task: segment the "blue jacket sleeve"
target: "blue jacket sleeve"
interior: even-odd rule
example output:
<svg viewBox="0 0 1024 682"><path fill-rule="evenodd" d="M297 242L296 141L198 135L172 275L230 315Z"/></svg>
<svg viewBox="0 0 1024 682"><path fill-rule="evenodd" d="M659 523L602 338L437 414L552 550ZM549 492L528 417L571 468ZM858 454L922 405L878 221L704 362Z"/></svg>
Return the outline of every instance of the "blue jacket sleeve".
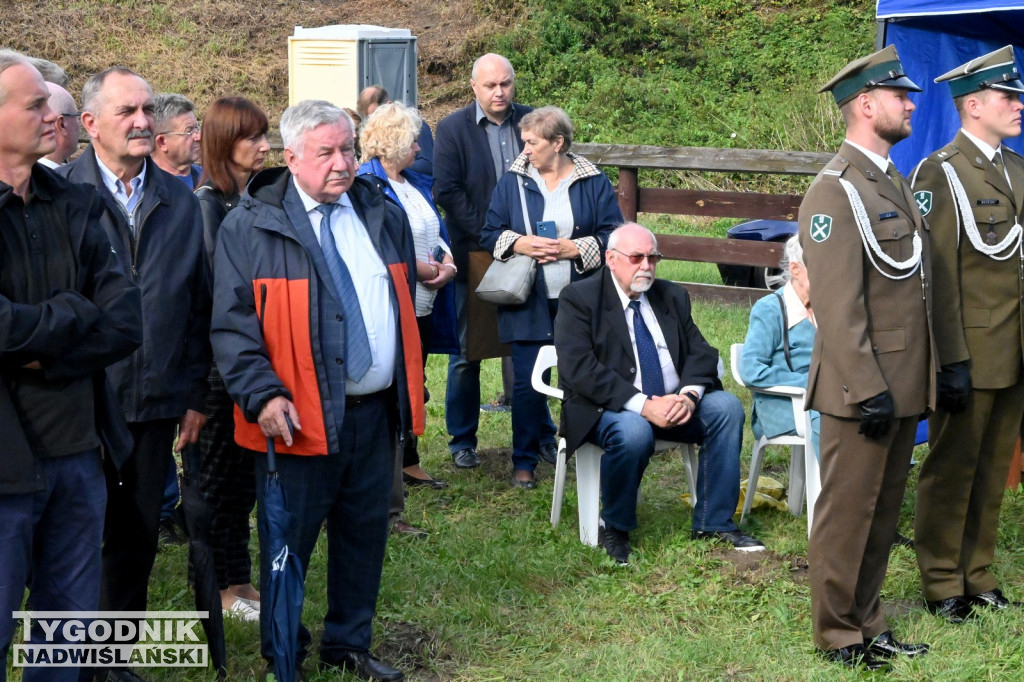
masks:
<svg viewBox="0 0 1024 682"><path fill-rule="evenodd" d="M781 352L783 342L781 309L776 296L770 295L758 300L751 310L749 325L740 362L740 376L747 385L758 388L765 388L782 385L787 386L806 387L808 374L790 371L783 359L780 363L775 356Z"/></svg>

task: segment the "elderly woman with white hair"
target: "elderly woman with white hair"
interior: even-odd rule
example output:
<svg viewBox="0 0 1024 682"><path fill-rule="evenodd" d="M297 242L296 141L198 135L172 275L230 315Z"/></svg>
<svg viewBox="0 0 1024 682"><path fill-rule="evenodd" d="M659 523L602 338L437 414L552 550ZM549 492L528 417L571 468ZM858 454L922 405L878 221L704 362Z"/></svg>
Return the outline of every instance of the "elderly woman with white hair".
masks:
<svg viewBox="0 0 1024 682"><path fill-rule="evenodd" d="M374 181L385 195L403 208L409 220L416 254L416 283L414 299L425 364L428 353L457 353L459 348L456 326L453 288L447 285L453 280L457 271L451 252L447 230L432 197L433 177L411 170L420 149L417 141L423 122L416 110L398 102L389 102L376 108L362 125L360 132L361 164L358 173ZM411 437L406 439L402 462L402 480L406 486L422 486L436 489L445 487L446 483L433 478L422 469L417 448L417 438ZM399 515L402 505L402 485L396 482L392 505L392 517ZM417 534L417 529L396 518L394 527L400 532Z"/></svg>
<svg viewBox="0 0 1024 682"><path fill-rule="evenodd" d="M740 363L739 375L747 385L757 388L780 386L806 387L816 328L810 300L810 285L798 238L795 234L787 241L781 266L786 283L780 290L757 301L751 309L749 325ZM755 438L792 434L796 431L790 399L784 396L754 393L751 424ZM818 454L818 444L820 415L812 410L813 447Z"/></svg>

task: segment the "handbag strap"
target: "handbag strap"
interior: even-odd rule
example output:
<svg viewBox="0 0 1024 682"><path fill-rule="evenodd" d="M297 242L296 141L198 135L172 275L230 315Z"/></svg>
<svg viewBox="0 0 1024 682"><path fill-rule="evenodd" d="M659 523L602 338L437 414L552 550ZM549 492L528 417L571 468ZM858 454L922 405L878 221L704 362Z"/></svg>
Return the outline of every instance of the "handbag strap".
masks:
<svg viewBox="0 0 1024 682"><path fill-rule="evenodd" d="M526 233L528 236L533 234L530 224L530 218L527 205L524 186L524 182L522 176L517 173L516 175L518 183L519 194L521 199L522 211Z"/></svg>
<svg viewBox="0 0 1024 682"><path fill-rule="evenodd" d="M778 301L781 309L782 319L782 329L783 347L785 359L790 372L794 371L792 366L788 331L788 315L785 302L783 297L777 290L774 294Z"/></svg>

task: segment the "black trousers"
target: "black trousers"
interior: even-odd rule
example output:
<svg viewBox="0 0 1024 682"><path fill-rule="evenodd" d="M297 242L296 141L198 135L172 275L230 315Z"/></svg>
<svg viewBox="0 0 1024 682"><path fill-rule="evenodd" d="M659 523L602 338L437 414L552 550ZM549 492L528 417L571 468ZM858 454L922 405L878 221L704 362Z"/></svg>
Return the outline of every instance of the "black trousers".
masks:
<svg viewBox="0 0 1024 682"><path fill-rule="evenodd" d="M158 528L169 462L171 458L177 420L168 419L128 424L136 444L131 455L118 473L107 459L105 466L108 498L105 519L100 602L100 610L145 611L147 606L148 584L158 547Z"/></svg>

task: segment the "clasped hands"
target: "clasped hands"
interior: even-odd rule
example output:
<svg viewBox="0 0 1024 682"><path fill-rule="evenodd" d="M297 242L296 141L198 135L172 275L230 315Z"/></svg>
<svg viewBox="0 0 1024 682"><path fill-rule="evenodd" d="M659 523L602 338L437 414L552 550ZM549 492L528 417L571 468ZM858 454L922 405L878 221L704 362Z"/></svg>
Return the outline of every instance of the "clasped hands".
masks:
<svg viewBox="0 0 1024 682"><path fill-rule="evenodd" d="M681 394L671 394L662 396L651 396L645 402L641 411L641 416L651 423L661 428L668 429L682 425L688 422L695 412L696 406L688 396Z"/></svg>
<svg viewBox="0 0 1024 682"><path fill-rule="evenodd" d="M576 243L569 239L552 239L535 235L525 235L518 238L514 243L513 252L531 257L541 264L549 263L558 260L575 259L580 255Z"/></svg>

